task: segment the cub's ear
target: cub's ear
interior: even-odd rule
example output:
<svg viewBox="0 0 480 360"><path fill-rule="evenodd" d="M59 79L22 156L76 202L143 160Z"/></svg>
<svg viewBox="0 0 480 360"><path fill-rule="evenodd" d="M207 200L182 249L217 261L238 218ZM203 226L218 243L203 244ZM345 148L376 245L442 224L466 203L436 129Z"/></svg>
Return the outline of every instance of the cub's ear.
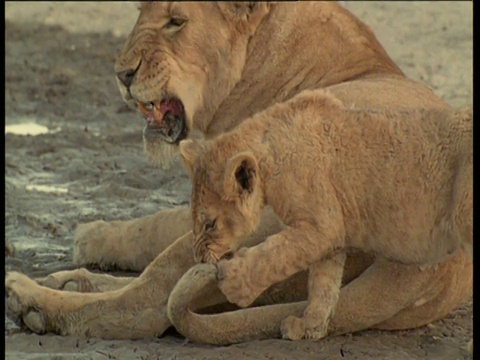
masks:
<svg viewBox="0 0 480 360"><path fill-rule="evenodd" d="M269 2L263 1L223 1L218 3L219 8L227 18L232 20L250 35L253 34L256 28L264 16L269 12L270 8Z"/></svg>
<svg viewBox="0 0 480 360"><path fill-rule="evenodd" d="M245 151L237 154L230 158L227 162L224 177L224 190L225 198L230 199L234 199L235 197L247 195L253 191L258 181L258 164L256 159L250 151Z"/></svg>
<svg viewBox="0 0 480 360"><path fill-rule="evenodd" d="M197 160L199 155L203 151L203 146L198 140L190 139L187 139L180 141L179 146L180 154L183 161L184 166L190 176L192 176L195 164Z"/></svg>

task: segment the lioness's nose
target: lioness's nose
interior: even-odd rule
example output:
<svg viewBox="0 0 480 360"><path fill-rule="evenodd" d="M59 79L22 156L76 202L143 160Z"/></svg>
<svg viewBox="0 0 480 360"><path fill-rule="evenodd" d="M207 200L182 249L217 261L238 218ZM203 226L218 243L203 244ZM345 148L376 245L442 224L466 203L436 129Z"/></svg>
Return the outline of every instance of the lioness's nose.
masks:
<svg viewBox="0 0 480 360"><path fill-rule="evenodd" d="M137 69L129 69L115 73L118 78L126 88L129 88L137 71L138 67Z"/></svg>

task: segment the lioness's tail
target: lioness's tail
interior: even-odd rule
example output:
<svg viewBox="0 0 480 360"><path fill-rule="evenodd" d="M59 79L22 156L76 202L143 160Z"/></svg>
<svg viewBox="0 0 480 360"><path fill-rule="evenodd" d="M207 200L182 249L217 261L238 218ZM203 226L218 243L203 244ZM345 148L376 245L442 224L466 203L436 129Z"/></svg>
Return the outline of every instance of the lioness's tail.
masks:
<svg viewBox="0 0 480 360"><path fill-rule="evenodd" d="M222 345L269 338L277 338L281 336L280 327L282 320L290 315L301 316L306 306L307 301L285 304L280 304L257 307L215 314L199 314L192 311L192 306L198 307L198 300L207 298L223 296L218 289L216 276L217 272L215 265L207 264L200 264L191 268L178 282L170 295L168 302L168 317L178 331L191 341L209 344Z"/></svg>

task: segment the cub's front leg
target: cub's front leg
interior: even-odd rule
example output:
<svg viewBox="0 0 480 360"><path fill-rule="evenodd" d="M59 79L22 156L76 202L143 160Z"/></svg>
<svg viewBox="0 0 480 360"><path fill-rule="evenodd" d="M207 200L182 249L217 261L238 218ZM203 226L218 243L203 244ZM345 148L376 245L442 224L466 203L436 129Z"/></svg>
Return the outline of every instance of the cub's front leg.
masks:
<svg viewBox="0 0 480 360"><path fill-rule="evenodd" d="M231 260L223 260L218 263L218 286L229 301L243 307L250 305L261 293L272 285L284 280L301 270L305 269L334 251L336 247L341 246L338 242L342 238L339 233L339 227L331 226L322 227L323 232L319 233L318 227L314 227L310 222L302 222L286 228L279 233L268 237L266 241L254 247L240 249Z"/></svg>
<svg viewBox="0 0 480 360"><path fill-rule="evenodd" d="M308 303L302 317L289 316L282 322L281 327L282 337L286 339L296 340L301 339L309 339L318 340L326 336L329 323L334 314L336 306L338 301L346 256L346 252L342 251L337 254L319 261L309 267L308 284Z"/></svg>

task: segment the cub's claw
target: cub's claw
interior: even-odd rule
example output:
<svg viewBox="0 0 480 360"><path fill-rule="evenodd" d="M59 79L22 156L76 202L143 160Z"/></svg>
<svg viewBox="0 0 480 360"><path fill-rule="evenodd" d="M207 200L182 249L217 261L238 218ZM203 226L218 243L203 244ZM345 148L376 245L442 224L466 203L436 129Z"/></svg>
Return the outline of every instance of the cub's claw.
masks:
<svg viewBox="0 0 480 360"><path fill-rule="evenodd" d="M303 319L295 316L289 316L283 320L281 324L281 333L283 339L295 340L299 340L303 338L305 333L305 325Z"/></svg>
<svg viewBox="0 0 480 360"><path fill-rule="evenodd" d="M283 320L281 324L281 328L282 338L287 339L293 340L308 339L315 340L319 340L323 338L327 335L327 328L326 323L318 326L309 326L305 319L294 316L289 316Z"/></svg>

